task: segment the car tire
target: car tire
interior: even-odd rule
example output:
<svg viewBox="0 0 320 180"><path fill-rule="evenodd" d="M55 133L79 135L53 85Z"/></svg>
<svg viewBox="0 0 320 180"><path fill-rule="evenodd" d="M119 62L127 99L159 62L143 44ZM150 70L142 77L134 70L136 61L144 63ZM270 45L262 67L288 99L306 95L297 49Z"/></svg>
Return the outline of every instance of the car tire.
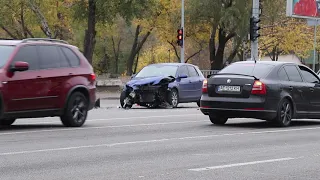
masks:
<svg viewBox="0 0 320 180"><path fill-rule="evenodd" d="M7 118L9 119L1 119L0 122L0 126L8 126L12 125L15 121L17 119L11 118Z"/></svg>
<svg viewBox="0 0 320 180"><path fill-rule="evenodd" d="M291 102L287 99L283 99L279 104L279 106L277 112L277 117L275 119L276 124L281 127L286 127L290 126L292 120L293 112L293 107Z"/></svg>
<svg viewBox="0 0 320 180"><path fill-rule="evenodd" d="M124 91L122 91L120 97L120 103L121 107L125 109L126 108L132 108L133 105L130 105L126 104L125 106L124 102L127 95L125 94L128 94Z"/></svg>
<svg viewBox="0 0 320 180"><path fill-rule="evenodd" d="M177 90L176 89L172 89L169 94L169 103L173 108L177 108L177 107L179 103L179 95Z"/></svg>
<svg viewBox="0 0 320 180"><path fill-rule="evenodd" d="M76 92L72 93L68 100L66 108L63 115L61 116L61 120L64 126L69 127L81 127L85 122L87 118L88 110L88 101L84 94L80 92Z"/></svg>
<svg viewBox="0 0 320 180"><path fill-rule="evenodd" d="M227 122L228 118L224 117L214 116L216 115L210 115L209 113L209 118L212 123L216 125L223 125Z"/></svg>

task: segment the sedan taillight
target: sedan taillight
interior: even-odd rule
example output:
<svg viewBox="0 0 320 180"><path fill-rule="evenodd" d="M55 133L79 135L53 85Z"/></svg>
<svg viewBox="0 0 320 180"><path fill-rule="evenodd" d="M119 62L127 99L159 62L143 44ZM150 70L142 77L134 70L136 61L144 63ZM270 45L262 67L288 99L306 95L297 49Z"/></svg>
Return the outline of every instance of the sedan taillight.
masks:
<svg viewBox="0 0 320 180"><path fill-rule="evenodd" d="M207 93L208 91L207 80L206 78L203 82L202 91L202 93Z"/></svg>
<svg viewBox="0 0 320 180"><path fill-rule="evenodd" d="M265 84L260 81L256 80L254 83L253 87L252 88L251 94L260 95L265 95L267 93L266 86Z"/></svg>

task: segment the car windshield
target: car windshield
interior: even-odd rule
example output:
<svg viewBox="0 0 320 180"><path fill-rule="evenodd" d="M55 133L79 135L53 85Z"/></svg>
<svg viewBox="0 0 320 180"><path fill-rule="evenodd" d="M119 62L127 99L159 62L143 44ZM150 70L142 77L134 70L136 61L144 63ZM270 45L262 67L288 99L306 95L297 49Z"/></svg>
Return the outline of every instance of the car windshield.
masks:
<svg viewBox="0 0 320 180"><path fill-rule="evenodd" d="M6 64L9 59L10 55L11 55L15 48L14 46L2 45L0 45L0 67L2 67Z"/></svg>
<svg viewBox="0 0 320 180"><path fill-rule="evenodd" d="M177 66L167 65L151 65L143 68L135 77L141 78L145 77L162 76L171 76L175 77L176 73L176 72L178 68Z"/></svg>
<svg viewBox="0 0 320 180"><path fill-rule="evenodd" d="M273 65L268 64L250 63L235 63L228 66L221 70L218 74L237 74L248 75L252 75L258 78L262 78L266 76L272 69L275 66Z"/></svg>

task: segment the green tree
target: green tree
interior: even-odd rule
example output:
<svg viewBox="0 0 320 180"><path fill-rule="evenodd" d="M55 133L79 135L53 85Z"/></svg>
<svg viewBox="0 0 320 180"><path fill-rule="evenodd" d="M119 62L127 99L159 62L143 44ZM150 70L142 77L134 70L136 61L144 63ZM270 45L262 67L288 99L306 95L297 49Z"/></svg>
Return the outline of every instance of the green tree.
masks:
<svg viewBox="0 0 320 180"><path fill-rule="evenodd" d="M226 58L230 61L233 59L237 51L248 31L248 24L250 9L250 0L191 0L187 2L190 3L189 9L191 17L195 22L203 22L210 25L210 33L209 43L210 59L211 69L221 69L223 66L225 51L226 46L231 39L235 39L234 41L236 45L234 46L234 50L231 54L230 58Z"/></svg>

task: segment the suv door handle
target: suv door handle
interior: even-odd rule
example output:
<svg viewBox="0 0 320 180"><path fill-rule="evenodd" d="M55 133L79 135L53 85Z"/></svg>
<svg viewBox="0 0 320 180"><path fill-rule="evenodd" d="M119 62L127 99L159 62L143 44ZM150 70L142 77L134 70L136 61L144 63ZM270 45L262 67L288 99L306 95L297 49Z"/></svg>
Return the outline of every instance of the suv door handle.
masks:
<svg viewBox="0 0 320 180"><path fill-rule="evenodd" d="M37 78L41 78L41 76L37 76Z"/></svg>
<svg viewBox="0 0 320 180"><path fill-rule="evenodd" d="M291 86L289 86L289 90L292 91L293 89L293 87Z"/></svg>
<svg viewBox="0 0 320 180"><path fill-rule="evenodd" d="M309 88L312 93L314 90L314 88Z"/></svg>

